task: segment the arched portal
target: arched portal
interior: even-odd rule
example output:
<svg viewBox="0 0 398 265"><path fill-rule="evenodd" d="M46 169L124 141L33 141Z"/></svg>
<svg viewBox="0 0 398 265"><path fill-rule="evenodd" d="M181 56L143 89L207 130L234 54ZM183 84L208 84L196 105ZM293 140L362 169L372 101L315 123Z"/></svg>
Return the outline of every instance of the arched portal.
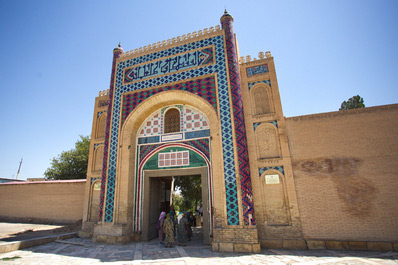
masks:
<svg viewBox="0 0 398 265"><path fill-rule="evenodd" d="M181 176L200 175L202 185L203 219L204 243L208 244L211 232L213 211L211 211L213 203L211 167L210 162L207 155L200 150L190 145L182 143L169 143L161 146L150 152L141 162L139 166L138 186L141 187L136 197L135 212L134 218L135 222L134 231L142 231L142 240L149 240L156 236L156 232L154 226L161 210L160 202L163 200L167 202L167 198L160 198L165 195L161 190L161 182L163 178L166 184L170 178L176 176ZM174 156L177 161L179 154L182 158L187 154L186 159L190 161L187 167L172 168L170 167L162 167L161 164L165 156ZM168 161L172 162L173 158Z"/></svg>
<svg viewBox="0 0 398 265"><path fill-rule="evenodd" d="M127 117L122 124L118 140L117 162L115 190L112 229L118 230L113 233L126 234L132 232L136 240L144 239L145 233L142 225L144 212L142 203L145 190L145 178L161 174L168 176L174 169L174 174L183 176L193 171L193 167L184 166L167 168L154 171L143 169L146 160L149 159L163 148L167 146L179 145L200 156L207 161L205 165L196 169L204 180L206 189L205 193L211 195L211 200L208 199L208 204L213 200L214 204L207 211L209 222L208 226L209 234L212 230L212 223L210 210L224 209L226 202L225 195L222 188L224 184L223 171L223 159L220 122L215 108L204 99L192 93L184 91L164 91L150 97L139 104ZM180 121L180 132L164 133L164 128L161 124L162 120L157 120L156 114L165 114L169 108L178 108L181 114ZM225 211L218 210L217 214L226 219ZM202 115L196 116L199 109ZM98 228L99 235L102 228ZM209 198L209 195L203 196ZM160 135L156 135L160 131Z"/></svg>

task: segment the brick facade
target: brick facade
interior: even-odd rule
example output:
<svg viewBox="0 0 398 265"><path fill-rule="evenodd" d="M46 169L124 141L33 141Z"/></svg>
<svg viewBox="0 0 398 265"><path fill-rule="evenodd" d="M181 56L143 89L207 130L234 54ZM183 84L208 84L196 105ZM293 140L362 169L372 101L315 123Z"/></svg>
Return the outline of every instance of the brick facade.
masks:
<svg viewBox="0 0 398 265"><path fill-rule="evenodd" d="M74 180L70 181L48 181L26 182L16 182L0 184L0 221L32 222L59 223L63 224L68 223L74 223L82 219L84 196L84 189L86 184L86 180Z"/></svg>

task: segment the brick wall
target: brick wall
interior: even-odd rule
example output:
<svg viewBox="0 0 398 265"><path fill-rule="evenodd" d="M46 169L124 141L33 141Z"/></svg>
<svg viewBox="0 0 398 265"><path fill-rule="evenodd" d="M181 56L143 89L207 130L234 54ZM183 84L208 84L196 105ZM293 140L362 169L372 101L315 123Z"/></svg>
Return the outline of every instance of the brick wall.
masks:
<svg viewBox="0 0 398 265"><path fill-rule="evenodd" d="M298 201L304 239L368 241L398 241L398 105L392 105L288 118L286 123Z"/></svg>
<svg viewBox="0 0 398 265"><path fill-rule="evenodd" d="M6 183L0 185L0 221L11 221L26 222L30 219L32 222L73 223L82 219L84 195L86 180L71 180L69 181L49 181Z"/></svg>

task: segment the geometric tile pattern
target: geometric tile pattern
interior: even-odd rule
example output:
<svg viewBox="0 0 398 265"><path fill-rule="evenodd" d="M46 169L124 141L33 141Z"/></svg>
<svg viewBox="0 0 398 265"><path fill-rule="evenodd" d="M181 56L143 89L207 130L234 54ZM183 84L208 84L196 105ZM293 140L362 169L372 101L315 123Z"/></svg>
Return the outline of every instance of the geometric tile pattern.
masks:
<svg viewBox="0 0 398 265"><path fill-rule="evenodd" d="M272 124L277 128L278 128L278 122L276 120L274 121L268 122Z"/></svg>
<svg viewBox="0 0 398 265"><path fill-rule="evenodd" d="M262 123L258 122L257 123L253 123L254 131L255 131L257 127Z"/></svg>
<svg viewBox="0 0 398 265"><path fill-rule="evenodd" d="M272 124L277 128L278 128L278 124L276 120L274 121L270 121L266 123L271 123ZM256 122L258 123L253 123L254 130L256 130L256 128L262 123L260 122Z"/></svg>
<svg viewBox="0 0 398 265"><path fill-rule="evenodd" d="M262 174L266 171L270 169L274 169L280 171L284 176L284 167L282 166L275 166L273 167L269 167L259 168L259 176L261 177Z"/></svg>
<svg viewBox="0 0 398 265"><path fill-rule="evenodd" d="M209 139L207 138L203 138L205 139L201 139L179 142L185 144L186 144L195 148L202 152L207 158L209 161L210 159L210 154ZM165 144L155 144L153 145L141 145L139 149L139 158L138 165L142 159L149 153L155 149Z"/></svg>
<svg viewBox="0 0 398 265"><path fill-rule="evenodd" d="M159 153L158 156L158 167L165 167L184 166L188 166L190 165L189 158L189 151L177 151L171 152L172 151L164 153Z"/></svg>
<svg viewBox="0 0 398 265"><path fill-rule="evenodd" d="M184 127L184 131L189 131L202 130L209 129L209 122L205 115L203 115L203 113L196 109L191 107L189 108L185 108L184 115L184 122L183 120Z"/></svg>
<svg viewBox="0 0 398 265"><path fill-rule="evenodd" d="M264 81L259 81L248 83L248 85L249 91L255 84L260 83L265 83L270 86L271 86L270 80L262 80Z"/></svg>
<svg viewBox="0 0 398 265"><path fill-rule="evenodd" d="M213 216L212 205L213 201L212 196L212 172L211 168L210 161L202 151L197 149L192 145L185 142L178 142L174 143L167 143L159 145L155 148L151 148L151 151L146 153L146 155L142 157L137 165L137 170L136 187L135 192L136 196L134 198L133 231L141 231L142 219L142 191L142 175L144 167L150 157L163 149L170 147L182 147L187 149L193 151L204 159L207 165L208 184L209 190L208 194L209 198L209 202L210 216ZM209 144L208 138L205 143ZM210 217L210 228L212 221Z"/></svg>
<svg viewBox="0 0 398 265"><path fill-rule="evenodd" d="M177 84L170 86L159 87L154 89L135 91L137 92L130 93L123 95L123 102L121 122L123 124L128 115L143 101L147 98L153 95L163 91L174 90L181 90L191 92L203 98L209 102L214 108L217 112L216 84L215 86L216 81L214 76L204 78L200 78L182 83Z"/></svg>
<svg viewBox="0 0 398 265"><path fill-rule="evenodd" d="M197 87L196 91L207 91L212 89L211 84L211 79L203 78L199 77L217 72L216 79L219 105L219 118L221 122L222 134L222 141L224 168L224 179L228 181L236 177L235 166L230 101L224 49L224 39L223 34L205 39L166 49L119 62L114 76L115 80L115 88L112 95L113 101L112 110L107 113L112 113L111 127L109 137L109 147L104 146L108 153L107 177L107 190L104 217L105 222L113 222L114 203L116 182L116 170L118 146L119 130L121 124L124 108L122 111L123 94L131 92L135 100L131 99L130 105L133 109L141 102L145 99L158 92L160 87L166 90L171 89L175 90L178 89L183 90L180 83L180 87L170 86L163 86L165 84L187 79L197 78L209 83L210 87L202 83L194 85L195 80L185 82L186 86ZM124 85L123 80L124 69L135 65L142 64L166 57L196 49L207 47L208 46L214 46L215 64L208 64L198 68L191 68L181 72L177 72L164 76L148 79ZM230 185L226 186L229 205L235 205L231 209L227 209L227 215L237 217L235 211L238 205L236 182L230 181ZM205 94L200 97L204 98L208 97L212 98L210 90L210 95ZM217 103L210 102L213 106L217 108ZM235 194L230 194L230 191L235 190ZM153 89L147 89L152 87L156 87Z"/></svg>
<svg viewBox="0 0 398 265"><path fill-rule="evenodd" d="M263 73L267 73L268 72L268 68L267 64L262 65L253 67L247 68L247 76L250 76Z"/></svg>
<svg viewBox="0 0 398 265"><path fill-rule="evenodd" d="M240 186L242 197L243 219L245 225L255 225L256 223L254 213L253 197L248 153L246 133L240 83L241 85L238 60L236 51L235 36L233 30L233 19L229 14L225 14L221 19L222 29L224 29L226 37L226 47L227 51L228 67L230 82L232 99L234 120L236 140L238 160L239 164L240 182ZM239 223L238 205L234 205L229 200L228 195L236 196L236 190L227 189L227 209L234 207L235 211L232 216L228 216L228 224L233 225L238 225ZM233 178L229 178L226 182L226 187L230 186L236 180Z"/></svg>
<svg viewBox="0 0 398 265"><path fill-rule="evenodd" d="M210 128L208 120L204 114L200 111L195 108L191 107L188 108L179 104L178 107L180 108L181 116L181 126L184 132L189 131L205 130ZM138 131L139 137L145 137L150 136L161 135L163 131L164 109L158 111L153 114L145 120ZM177 105L173 106L166 107L169 108L175 108L178 106Z"/></svg>
<svg viewBox="0 0 398 265"><path fill-rule="evenodd" d="M162 124L161 118L160 111L159 111L147 118L141 127L138 132L139 136L147 136L160 135L161 133L161 122Z"/></svg>
<svg viewBox="0 0 398 265"><path fill-rule="evenodd" d="M110 86L108 95L109 97L107 113L107 117L105 129L105 135L104 148L103 161L102 172L101 187L100 200L99 207L98 220L101 220L103 216L104 202L106 181L107 177L108 155L109 142L110 138L111 118L112 106L112 102L114 91L114 85L116 70L116 61L120 56L123 52L123 51L120 47L113 50L113 58L111 75ZM108 215L113 215L113 208L111 212L107 211Z"/></svg>
<svg viewBox="0 0 398 265"><path fill-rule="evenodd" d="M97 117L99 117L102 113L106 113L106 111L102 111L97 113Z"/></svg>

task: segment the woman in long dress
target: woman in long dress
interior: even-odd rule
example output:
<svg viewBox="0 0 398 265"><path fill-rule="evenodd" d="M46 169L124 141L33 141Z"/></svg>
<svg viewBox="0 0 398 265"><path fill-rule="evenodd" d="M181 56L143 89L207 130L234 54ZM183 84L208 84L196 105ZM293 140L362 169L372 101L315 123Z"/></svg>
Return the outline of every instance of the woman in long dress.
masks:
<svg viewBox="0 0 398 265"><path fill-rule="evenodd" d="M187 228L188 222L186 217L186 213L184 213L182 217L179 221L177 228L178 241L178 245L186 246L187 240Z"/></svg>
<svg viewBox="0 0 398 265"><path fill-rule="evenodd" d="M161 214L160 214L157 227L159 235L159 239L160 243L163 243L164 237L164 235L163 226L166 215L166 213L165 212L161 212Z"/></svg>
<svg viewBox="0 0 398 265"><path fill-rule="evenodd" d="M166 218L164 221L163 226L163 230L165 234L165 240L164 238L165 247L172 247L175 242L174 237L174 224L170 217L170 214L168 213Z"/></svg>

